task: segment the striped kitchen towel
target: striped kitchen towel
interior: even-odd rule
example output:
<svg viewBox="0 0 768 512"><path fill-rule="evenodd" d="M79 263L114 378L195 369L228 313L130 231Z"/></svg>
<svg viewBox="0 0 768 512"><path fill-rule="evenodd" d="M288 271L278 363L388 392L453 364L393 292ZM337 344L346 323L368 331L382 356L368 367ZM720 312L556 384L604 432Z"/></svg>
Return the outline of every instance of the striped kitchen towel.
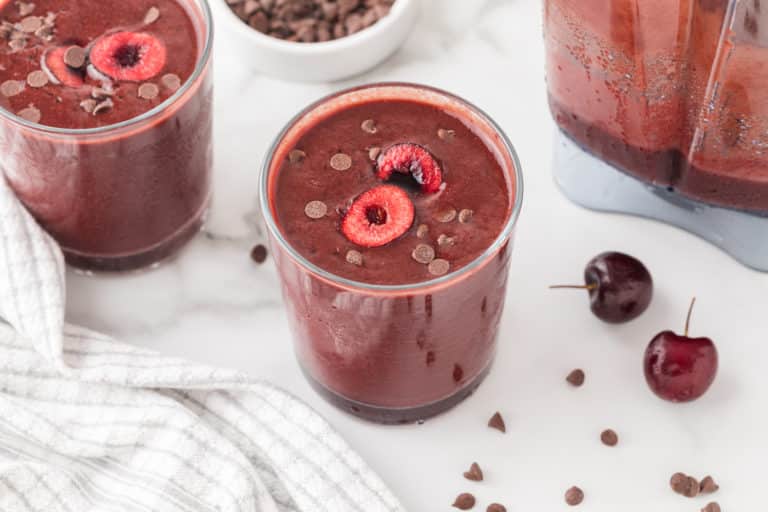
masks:
<svg viewBox="0 0 768 512"><path fill-rule="evenodd" d="M64 323L64 266L60 250L26 212L0 176L0 428L0 512L174 511L281 512L404 511L382 482L317 413L293 397L271 385L232 371L210 368L117 343L106 336Z"/></svg>

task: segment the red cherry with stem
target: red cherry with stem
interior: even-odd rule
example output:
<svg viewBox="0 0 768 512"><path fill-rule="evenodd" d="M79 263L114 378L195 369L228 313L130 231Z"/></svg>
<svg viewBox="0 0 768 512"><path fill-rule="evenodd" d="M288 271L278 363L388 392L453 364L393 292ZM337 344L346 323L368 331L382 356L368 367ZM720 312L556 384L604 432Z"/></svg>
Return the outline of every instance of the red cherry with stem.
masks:
<svg viewBox="0 0 768 512"><path fill-rule="evenodd" d="M696 299L694 298L691 303L686 321L684 335L678 335L671 331L664 331L652 339L645 353L644 368L646 380L652 391L662 399L674 402L688 402L696 400L706 393L715 379L718 367L718 352L712 340L708 338L692 338L688 336L692 312Z"/></svg>

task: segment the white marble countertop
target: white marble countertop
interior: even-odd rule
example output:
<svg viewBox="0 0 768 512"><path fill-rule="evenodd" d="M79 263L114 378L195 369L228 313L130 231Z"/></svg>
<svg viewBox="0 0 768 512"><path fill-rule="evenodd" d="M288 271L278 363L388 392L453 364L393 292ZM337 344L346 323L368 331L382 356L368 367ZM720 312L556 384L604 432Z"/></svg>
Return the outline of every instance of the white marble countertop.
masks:
<svg viewBox="0 0 768 512"><path fill-rule="evenodd" d="M552 124L546 107L540 0L426 0L428 11L403 49L375 71L346 83L311 85L280 82L251 72L247 63L235 60L227 32L219 30L216 54L216 144L215 203L208 228L214 237L199 236L176 261L143 275L89 278L68 274L69 320L113 335L131 343L215 365L239 368L291 390L325 415L382 476L410 511L447 511L458 492L471 491L479 497L478 511L494 500L506 504L510 511L567 510L562 493L572 485L580 485L588 495L580 511L698 512L707 502L674 496L667 484L670 474L681 470L701 477L711 472L723 486L717 497L726 512L767 507L762 491L768 442L768 381L764 378L768 357L766 314L768 276L748 270L709 244L677 229L641 219L593 213L574 206L560 195L551 179ZM475 396L451 412L419 426L384 427L363 423L328 406L306 384L295 362L273 264L257 266L248 258L251 246L265 239L254 218L260 160L278 130L302 105L343 86L378 80L408 80L444 87L478 104L498 120L516 145L524 167L527 194L516 241L499 354L494 370ZM698 403L683 406L663 403L648 392L640 364L647 341L661 329L681 329L689 299L695 294L699 299L692 333L712 337L720 347L721 372L712 390ZM586 298L578 293L554 293L546 285L577 280L587 260L606 249L623 250L644 260L656 279L656 297L647 314L628 326L610 327L591 317ZM583 389L571 390L562 379L573 367L585 367L589 377ZM504 436L486 428L485 422L496 409L506 416L508 433ZM486 471L486 481L478 484L463 480L462 473L475 460ZM611 450L600 445L599 433L610 426L620 433L621 444Z"/></svg>

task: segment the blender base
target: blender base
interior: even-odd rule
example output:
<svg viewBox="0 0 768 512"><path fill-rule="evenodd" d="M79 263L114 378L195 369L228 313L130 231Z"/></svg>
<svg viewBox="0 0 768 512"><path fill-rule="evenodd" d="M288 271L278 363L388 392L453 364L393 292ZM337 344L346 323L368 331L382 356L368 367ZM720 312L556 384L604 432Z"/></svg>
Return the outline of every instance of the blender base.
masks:
<svg viewBox="0 0 768 512"><path fill-rule="evenodd" d="M554 179L566 197L578 205L594 210L630 214L660 221L679 227L700 237L719 247L744 265L763 272L768 272L768 217L746 212L712 206L686 198L666 188L645 184L593 156L579 146L557 128L555 138Z"/></svg>

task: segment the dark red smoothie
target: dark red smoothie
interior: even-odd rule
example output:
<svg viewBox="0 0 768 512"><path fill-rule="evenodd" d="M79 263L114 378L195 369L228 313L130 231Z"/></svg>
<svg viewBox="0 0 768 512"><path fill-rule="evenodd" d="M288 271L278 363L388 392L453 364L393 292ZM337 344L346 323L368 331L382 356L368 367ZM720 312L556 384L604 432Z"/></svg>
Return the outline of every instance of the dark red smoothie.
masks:
<svg viewBox="0 0 768 512"><path fill-rule="evenodd" d="M473 107L447 93L415 85L383 84L342 92L311 107L289 125L268 158L262 190L262 199L301 365L313 385L332 402L361 417L385 423L417 421L446 410L465 398L479 385L493 358L506 289L510 239L521 201L521 178L512 148L493 122Z"/></svg>
<svg viewBox="0 0 768 512"><path fill-rule="evenodd" d="M764 213L768 212L768 72L768 10L761 9L759 1L730 2L726 0L669 1L665 0L549 0L545 1L545 24L547 51L547 77L551 110L560 128L585 149L646 182L673 189L690 198L719 206Z"/></svg>
<svg viewBox="0 0 768 512"><path fill-rule="evenodd" d="M0 163L10 186L47 231L60 243L70 264L88 270L130 270L150 265L171 255L199 230L209 201L212 158L212 84L209 71L211 33L210 14L204 0L36 0L32 2L7 2L0 10Z"/></svg>

